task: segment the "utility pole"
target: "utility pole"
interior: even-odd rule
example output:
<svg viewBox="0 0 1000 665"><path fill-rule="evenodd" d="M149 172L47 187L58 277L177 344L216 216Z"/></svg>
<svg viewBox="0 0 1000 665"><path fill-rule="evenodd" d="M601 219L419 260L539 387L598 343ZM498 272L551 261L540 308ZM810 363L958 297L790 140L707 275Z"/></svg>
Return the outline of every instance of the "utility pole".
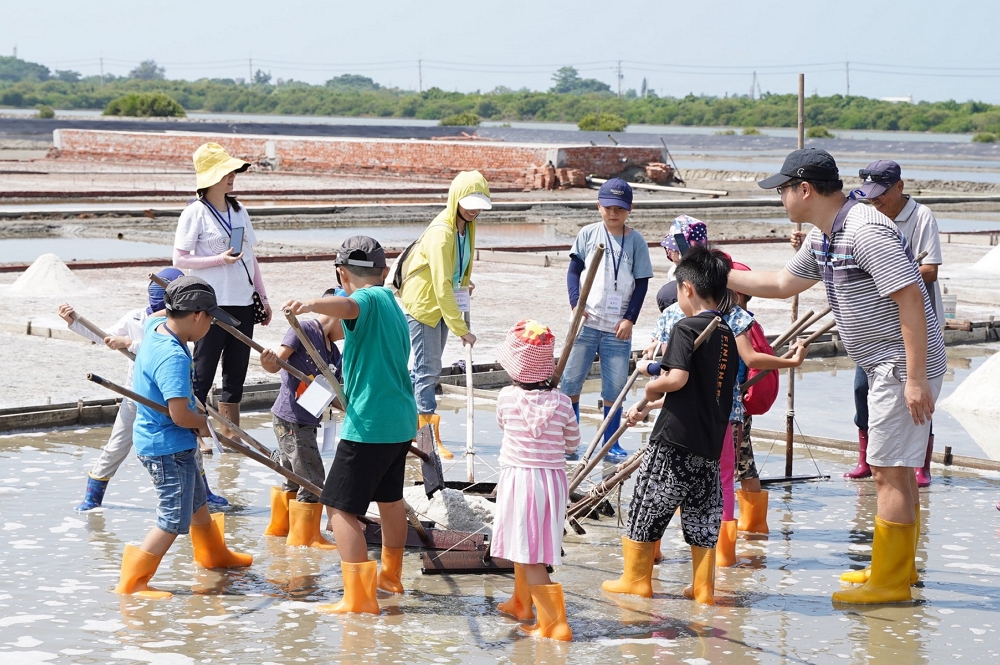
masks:
<svg viewBox="0 0 1000 665"><path fill-rule="evenodd" d="M756 99L755 93L757 86L757 76L754 70L750 93L751 101Z"/></svg>
<svg viewBox="0 0 1000 665"><path fill-rule="evenodd" d="M104 83L104 76L103 57L100 57L100 84L103 89Z"/></svg>
<svg viewBox="0 0 1000 665"><path fill-rule="evenodd" d="M252 56L249 59L249 86L252 91L254 77L253 74Z"/></svg>
<svg viewBox="0 0 1000 665"><path fill-rule="evenodd" d="M849 60L844 64L846 64L846 96L850 97L850 77Z"/></svg>
<svg viewBox="0 0 1000 665"><path fill-rule="evenodd" d="M16 44L13 48L13 58L16 59L17 59L17 48Z"/></svg>
<svg viewBox="0 0 1000 665"><path fill-rule="evenodd" d="M622 72L621 62L620 59L617 63L617 95L620 100L622 96L621 87L621 82L623 77Z"/></svg>
<svg viewBox="0 0 1000 665"><path fill-rule="evenodd" d="M422 94L422 60L418 58L418 92Z"/></svg>

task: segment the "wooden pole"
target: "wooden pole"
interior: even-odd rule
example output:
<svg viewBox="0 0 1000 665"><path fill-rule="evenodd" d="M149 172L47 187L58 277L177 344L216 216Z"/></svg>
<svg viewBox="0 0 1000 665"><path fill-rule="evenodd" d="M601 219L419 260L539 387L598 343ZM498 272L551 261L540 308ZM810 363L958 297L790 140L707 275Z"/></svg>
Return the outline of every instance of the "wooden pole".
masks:
<svg viewBox="0 0 1000 665"><path fill-rule="evenodd" d="M110 336L105 331L97 326L81 315L73 311L73 318L74 320L92 333L98 336L103 340ZM135 359L135 355L126 349L118 349L119 352L134 362Z"/></svg>
<svg viewBox="0 0 1000 665"><path fill-rule="evenodd" d="M558 385L583 321L583 317L586 307L586 303L598 270L601 268L605 252L605 247L604 243L599 243L591 255L591 264L581 288L578 302L573 314L567 337L560 354L551 382L553 389Z"/></svg>
<svg viewBox="0 0 1000 665"><path fill-rule="evenodd" d="M306 352L312 360L331 387L346 411L347 401L340 384L337 380L333 371L323 359L302 328L296 316L292 313L290 309L284 309L283 312L290 326L293 330Z"/></svg>
<svg viewBox="0 0 1000 665"><path fill-rule="evenodd" d="M795 369L791 368L788 373L788 382L786 424L785 474L786 478L792 476L793 470L794 408L795 382ZM804 149L805 129L804 107L805 91L805 74L798 74L798 100L797 145L798 149ZM791 319L793 323L798 317L799 296L795 294L792 301ZM796 231L801 233L802 227L801 223L796 223Z"/></svg>

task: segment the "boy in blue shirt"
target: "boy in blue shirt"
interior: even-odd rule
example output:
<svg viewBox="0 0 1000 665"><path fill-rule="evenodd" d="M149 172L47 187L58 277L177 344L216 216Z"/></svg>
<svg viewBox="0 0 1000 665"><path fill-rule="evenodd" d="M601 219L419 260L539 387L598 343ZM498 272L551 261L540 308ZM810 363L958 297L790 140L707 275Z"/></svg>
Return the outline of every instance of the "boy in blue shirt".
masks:
<svg viewBox="0 0 1000 665"><path fill-rule="evenodd" d="M338 280L348 295L301 302L292 300L284 306L296 314L314 312L341 319L345 337L342 364L347 405L341 440L319 501L333 509L331 520L342 563L344 594L342 601L319 609L337 613L379 613L375 587L393 593L402 593L401 572L407 529L403 492L406 457L416 432L417 408L408 368L410 341L408 324L391 291L382 286L388 273L384 250L375 239L358 235L344 241L335 260ZM371 501L378 503L382 532L382 570L377 572L377 562L369 560L364 532L356 516L365 514Z"/></svg>
<svg viewBox="0 0 1000 665"><path fill-rule="evenodd" d="M152 477L158 500L156 525L150 530L140 547L125 545L117 593L153 598L170 597L170 593L148 587L148 582L155 573L162 558L179 534L191 533L195 561L207 568L249 567L253 556L229 551L225 544L223 514L210 515L206 503L205 484L200 480L196 435L209 436L206 417L196 412L193 388L193 361L187 345L204 337L212 324L213 317L234 326L240 323L218 307L214 290L201 278L187 276L175 279L165 290L164 301L167 317L149 317L144 326L144 339L136 357L133 376L133 391L166 407L169 416L139 403L133 430L133 441L138 457Z"/></svg>
<svg viewBox="0 0 1000 665"><path fill-rule="evenodd" d="M633 191L626 182L617 178L606 181L598 193L598 209L603 221L585 227L580 231L570 254L571 262L567 277L570 306L576 308L580 294L580 277L589 267L592 252L602 241L606 248L601 271L596 276L585 306L585 323L571 350L562 379L561 390L570 397L579 421L579 396L596 354L600 357L602 386L601 393L605 406L605 419L609 416L610 408L624 387L628 377L633 324L637 321L653 272L646 242L637 231L625 225L632 207ZM621 407L612 415L604 434L606 442L620 426ZM607 454L609 461L622 459L628 454L616 443Z"/></svg>

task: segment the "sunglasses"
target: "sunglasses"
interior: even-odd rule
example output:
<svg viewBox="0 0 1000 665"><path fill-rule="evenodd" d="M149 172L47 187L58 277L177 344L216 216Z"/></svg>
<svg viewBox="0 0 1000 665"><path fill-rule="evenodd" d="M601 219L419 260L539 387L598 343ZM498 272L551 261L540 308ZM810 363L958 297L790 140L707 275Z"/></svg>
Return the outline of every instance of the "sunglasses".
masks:
<svg viewBox="0 0 1000 665"><path fill-rule="evenodd" d="M865 180L869 180L873 182L895 182L898 178L895 173L881 170L859 169L859 177Z"/></svg>

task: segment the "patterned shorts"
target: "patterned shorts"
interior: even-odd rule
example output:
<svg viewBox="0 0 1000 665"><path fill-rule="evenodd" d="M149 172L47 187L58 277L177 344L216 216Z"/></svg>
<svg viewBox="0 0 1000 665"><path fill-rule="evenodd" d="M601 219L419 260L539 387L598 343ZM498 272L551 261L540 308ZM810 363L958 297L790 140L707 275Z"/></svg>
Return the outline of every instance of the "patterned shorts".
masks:
<svg viewBox="0 0 1000 665"><path fill-rule="evenodd" d="M667 445L658 445L651 443L644 454L629 511L626 534L632 541L651 542L661 539L678 506L681 508L682 529L685 540L689 545L705 548L714 548L718 539L722 513L722 492L719 477L719 462Z"/></svg>
<svg viewBox="0 0 1000 665"><path fill-rule="evenodd" d="M740 481L759 478L758 471L755 464L754 453L752 446L751 436L752 416L748 414L744 414L742 425L741 427L733 426L734 437L738 437L739 441L737 460L735 468L735 480Z"/></svg>

